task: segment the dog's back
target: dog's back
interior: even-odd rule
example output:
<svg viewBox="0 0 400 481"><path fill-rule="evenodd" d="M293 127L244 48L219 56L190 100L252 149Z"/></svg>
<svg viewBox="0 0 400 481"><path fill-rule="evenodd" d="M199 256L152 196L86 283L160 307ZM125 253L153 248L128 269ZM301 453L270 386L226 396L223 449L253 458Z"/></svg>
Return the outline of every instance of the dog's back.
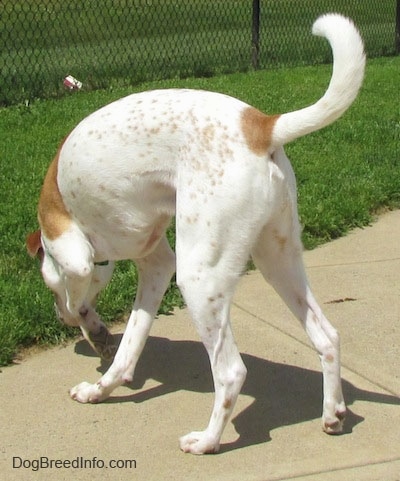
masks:
<svg viewBox="0 0 400 481"><path fill-rule="evenodd" d="M261 145L265 155L269 140L264 138L257 139L254 135L261 116L272 127L276 117L268 117L238 100L225 95L206 91L168 89L135 94L106 106L83 120L72 132L64 143L57 159L57 184L65 206L73 219L89 237L98 256L110 259L143 257L147 252L147 241L150 236L155 236L154 229L161 234L169 217L175 213L177 181L182 172L192 172L193 182L198 184L198 188L208 192L220 190L219 196L229 195L232 184L228 179L250 169L253 176L249 154L257 152Z"/></svg>

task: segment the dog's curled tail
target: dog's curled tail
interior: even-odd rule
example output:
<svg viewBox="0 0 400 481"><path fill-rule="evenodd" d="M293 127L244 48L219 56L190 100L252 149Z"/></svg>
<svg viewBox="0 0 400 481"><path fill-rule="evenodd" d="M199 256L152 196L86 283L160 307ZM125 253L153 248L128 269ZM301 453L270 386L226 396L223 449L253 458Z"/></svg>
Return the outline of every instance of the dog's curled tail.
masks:
<svg viewBox="0 0 400 481"><path fill-rule="evenodd" d="M335 121L345 112L355 99L361 86L364 74L365 62L364 46L360 34L351 20L338 14L327 14L318 18L315 22L312 29L312 34L328 38L333 54L333 71L329 86L323 97L314 104L299 110L283 114L276 121L272 134L272 144L276 146L285 144L299 137L320 129Z"/></svg>

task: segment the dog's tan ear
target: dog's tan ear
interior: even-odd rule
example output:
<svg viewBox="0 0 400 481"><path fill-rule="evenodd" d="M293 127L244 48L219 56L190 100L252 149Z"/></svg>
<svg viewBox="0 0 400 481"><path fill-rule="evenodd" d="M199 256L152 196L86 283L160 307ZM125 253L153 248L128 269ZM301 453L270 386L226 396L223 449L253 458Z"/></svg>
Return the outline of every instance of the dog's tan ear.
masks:
<svg viewBox="0 0 400 481"><path fill-rule="evenodd" d="M41 253L43 249L41 241L41 232L42 231L38 230L32 233L31 233L27 236L26 243L27 250L29 254L32 258L37 256L41 257Z"/></svg>

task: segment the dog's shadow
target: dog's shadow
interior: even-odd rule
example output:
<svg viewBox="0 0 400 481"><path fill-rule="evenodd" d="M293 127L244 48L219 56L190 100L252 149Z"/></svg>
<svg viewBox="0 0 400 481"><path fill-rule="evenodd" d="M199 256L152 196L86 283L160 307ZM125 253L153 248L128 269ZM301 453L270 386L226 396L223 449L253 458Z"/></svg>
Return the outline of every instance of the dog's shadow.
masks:
<svg viewBox="0 0 400 481"><path fill-rule="evenodd" d="M270 441L270 432L278 427L300 423L321 417L322 404L322 373L291 365L273 362L247 354L241 354L248 371L247 377L241 393L251 397L255 400L246 408L235 416L232 421L239 436L234 443L221 445L221 452ZM214 391L208 358L202 343L193 341L175 341L160 337L149 337L136 368L133 382L128 385L132 390L141 390L148 379L153 379L159 382L158 386L126 396L113 396L104 402L113 403L128 401L138 403L173 392L184 390L202 393ZM348 407L358 400L387 404L400 405L400 397L362 390L344 380L343 384L344 396ZM348 410L345 426L345 433L349 433L365 419ZM75 351L80 355L95 356L85 341L79 341L76 345ZM109 368L109 363L102 362L98 369L102 374ZM116 342L120 341L121 335L116 335Z"/></svg>

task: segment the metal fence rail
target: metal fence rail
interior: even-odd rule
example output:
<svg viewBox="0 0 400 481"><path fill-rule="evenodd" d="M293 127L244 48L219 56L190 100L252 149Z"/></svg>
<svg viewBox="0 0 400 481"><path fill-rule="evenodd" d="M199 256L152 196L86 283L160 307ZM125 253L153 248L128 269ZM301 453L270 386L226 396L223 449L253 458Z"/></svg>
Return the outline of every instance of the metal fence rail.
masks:
<svg viewBox="0 0 400 481"><path fill-rule="evenodd" d="M35 98L61 95L63 91L63 78L70 73L82 81L85 89L91 89L135 84L141 81L175 77L208 76L224 72L245 71L255 68L267 68L326 62L330 60L330 52L326 42L311 37L310 28L314 19L321 13L334 10L352 17L364 35L368 56L393 55L400 48L398 26L396 38L396 7L400 2L395 0L264 0L90 0L83 2L72 0L3 0L0 5L0 105L8 105Z"/></svg>

